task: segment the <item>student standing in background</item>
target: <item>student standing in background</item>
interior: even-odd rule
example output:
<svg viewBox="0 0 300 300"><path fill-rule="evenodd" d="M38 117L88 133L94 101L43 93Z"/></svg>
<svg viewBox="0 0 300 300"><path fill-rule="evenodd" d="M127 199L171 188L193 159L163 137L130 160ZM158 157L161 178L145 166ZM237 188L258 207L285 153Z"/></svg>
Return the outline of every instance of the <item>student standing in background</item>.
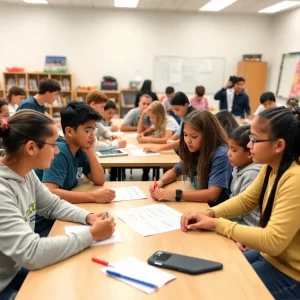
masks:
<svg viewBox="0 0 300 300"><path fill-rule="evenodd" d="M190 103L194 108L199 110L200 109L204 109L208 110L209 108L209 106L208 101L206 97L204 97L205 93L205 88L202 86L197 86L195 90L195 95L190 99Z"/></svg>
<svg viewBox="0 0 300 300"><path fill-rule="evenodd" d="M138 107L139 105L140 97L145 94L148 94L152 99L152 101L158 100L156 93L152 92L152 84L151 80L145 80L139 92L137 93L135 103L135 107Z"/></svg>
<svg viewBox="0 0 300 300"><path fill-rule="evenodd" d="M229 80L224 87L219 91L215 94L214 99L220 101L219 106L219 110L226 110L230 111L233 115L241 118L245 118L245 113L248 118L251 114L248 95L245 93L244 88L245 80L241 77L236 77L233 82Z"/></svg>
<svg viewBox="0 0 300 300"><path fill-rule="evenodd" d="M10 117L12 117L15 113L18 107L23 101L26 97L26 92L21 88L17 86L14 86L9 89L7 96L8 105L9 109Z"/></svg>

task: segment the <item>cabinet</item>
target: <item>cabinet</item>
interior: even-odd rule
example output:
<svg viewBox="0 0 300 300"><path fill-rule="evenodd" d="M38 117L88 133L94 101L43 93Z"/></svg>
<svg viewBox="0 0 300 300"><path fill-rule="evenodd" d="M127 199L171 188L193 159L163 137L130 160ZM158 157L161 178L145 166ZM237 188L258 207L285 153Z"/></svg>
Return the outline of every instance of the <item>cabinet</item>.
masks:
<svg viewBox="0 0 300 300"><path fill-rule="evenodd" d="M260 104L260 95L266 91L267 71L268 63L266 62L242 61L238 63L238 67L237 76L245 78L245 88L250 100L251 114L253 115L257 108Z"/></svg>

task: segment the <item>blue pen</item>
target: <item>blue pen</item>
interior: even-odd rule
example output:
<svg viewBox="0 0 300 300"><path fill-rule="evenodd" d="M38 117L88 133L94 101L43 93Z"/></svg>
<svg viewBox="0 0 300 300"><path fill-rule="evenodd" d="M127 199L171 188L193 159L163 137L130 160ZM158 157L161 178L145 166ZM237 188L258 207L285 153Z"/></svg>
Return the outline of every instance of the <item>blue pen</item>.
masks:
<svg viewBox="0 0 300 300"><path fill-rule="evenodd" d="M143 281L130 277L126 276L116 272L110 270L106 270L106 273L111 276L118 278L124 279L139 284L152 288L157 289L158 287L157 285Z"/></svg>

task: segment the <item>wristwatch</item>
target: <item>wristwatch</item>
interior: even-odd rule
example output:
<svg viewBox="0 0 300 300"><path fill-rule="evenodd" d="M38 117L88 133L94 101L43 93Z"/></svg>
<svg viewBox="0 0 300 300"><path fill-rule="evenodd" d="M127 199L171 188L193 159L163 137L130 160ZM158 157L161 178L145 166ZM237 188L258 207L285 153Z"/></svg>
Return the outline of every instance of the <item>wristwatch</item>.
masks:
<svg viewBox="0 0 300 300"><path fill-rule="evenodd" d="M183 195L183 191L179 189L176 189L176 195L175 199L177 202L181 201Z"/></svg>

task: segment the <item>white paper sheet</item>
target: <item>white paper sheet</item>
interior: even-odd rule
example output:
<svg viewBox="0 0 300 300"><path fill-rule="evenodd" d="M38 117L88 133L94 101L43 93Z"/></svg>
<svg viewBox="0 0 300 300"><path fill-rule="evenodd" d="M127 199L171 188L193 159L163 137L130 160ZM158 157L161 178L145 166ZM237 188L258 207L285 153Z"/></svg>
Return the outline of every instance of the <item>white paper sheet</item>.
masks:
<svg viewBox="0 0 300 300"><path fill-rule="evenodd" d="M123 242L123 241L120 235L115 231L112 236L108 239L101 241L94 241L92 245L92 246L96 246L110 244L116 243ZM65 231L66 235L73 233L80 232L90 227L89 225L82 225L78 226L65 226Z"/></svg>
<svg viewBox="0 0 300 300"><path fill-rule="evenodd" d="M135 145L131 144L127 144L125 148L122 149L136 149L139 148Z"/></svg>
<svg viewBox="0 0 300 300"><path fill-rule="evenodd" d="M137 200L146 199L147 197L142 191L139 187L135 186L131 186L131 187L112 188L116 193L116 197L114 198L112 202L124 201Z"/></svg>
<svg viewBox="0 0 300 300"><path fill-rule="evenodd" d="M174 230L180 229L180 219L182 214L164 204L155 204L151 205L140 207L114 211L114 214L128 225L134 230L144 236L147 236L166 232Z"/></svg>
<svg viewBox="0 0 300 300"><path fill-rule="evenodd" d="M168 282L176 278L176 276L163 271L137 259L133 257L129 257L124 259L117 262L111 263L116 267L114 268L106 267L101 269L102 272L106 273L106 270L110 270L119 273L123 275L150 283L154 284L159 288L163 286ZM156 290L154 289L125 279L114 277L134 287L143 291L148 294L149 294Z"/></svg>
<svg viewBox="0 0 300 300"><path fill-rule="evenodd" d="M160 153L148 152L144 152L144 150L140 148L136 149L131 149L130 151L133 156L156 156L160 155Z"/></svg>
<svg viewBox="0 0 300 300"><path fill-rule="evenodd" d="M133 133L131 134L126 134L126 136L132 138L136 138L138 135L138 133Z"/></svg>

